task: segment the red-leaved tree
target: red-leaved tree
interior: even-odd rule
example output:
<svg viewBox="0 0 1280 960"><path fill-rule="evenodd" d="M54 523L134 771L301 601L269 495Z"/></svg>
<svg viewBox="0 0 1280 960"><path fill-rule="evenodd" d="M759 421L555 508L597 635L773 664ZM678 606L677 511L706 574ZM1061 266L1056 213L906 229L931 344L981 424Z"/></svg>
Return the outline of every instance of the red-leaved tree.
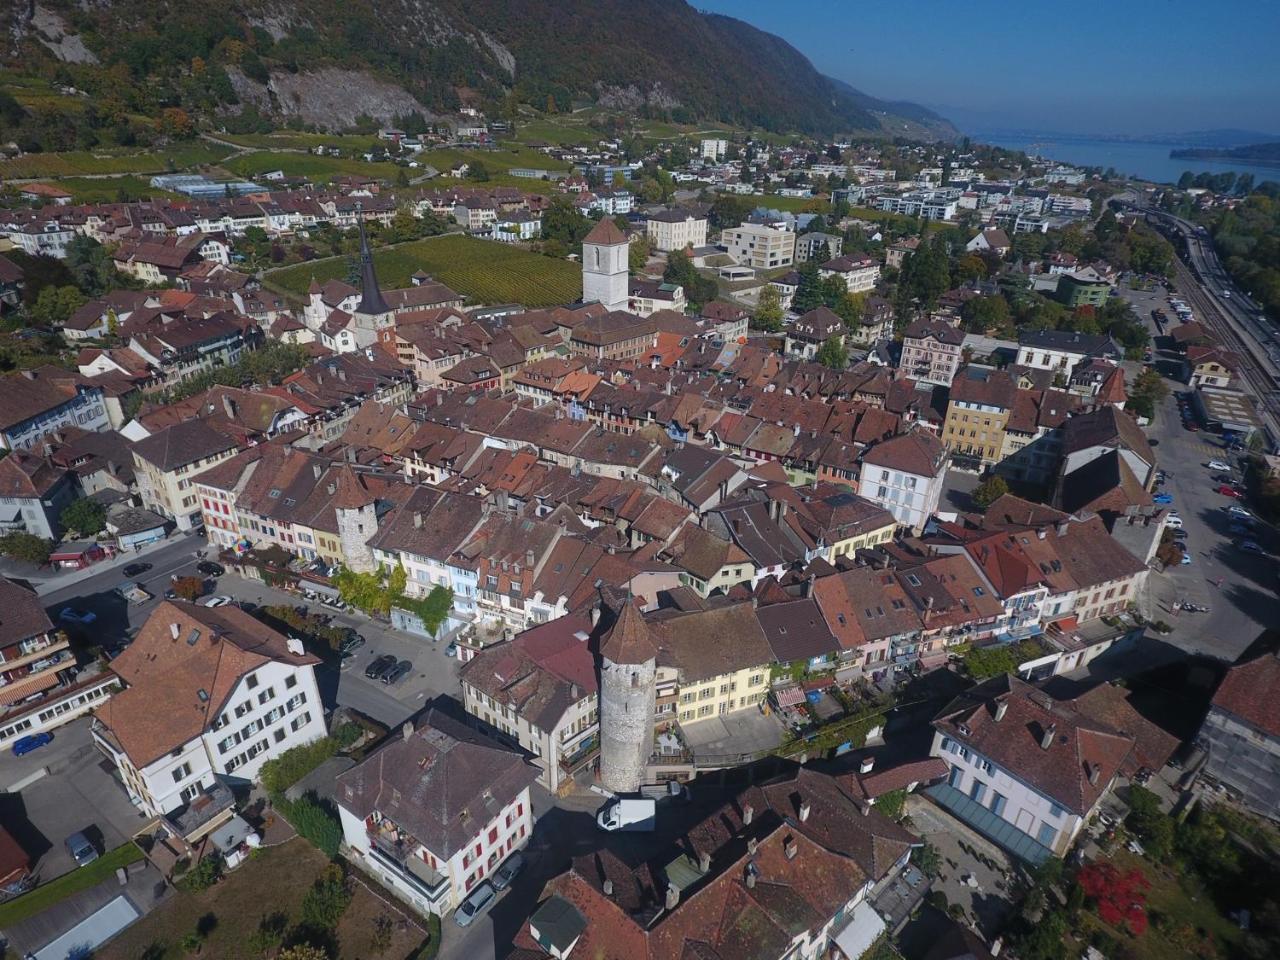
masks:
<svg viewBox="0 0 1280 960"><path fill-rule="evenodd" d="M1151 885L1142 872L1136 868L1122 872L1112 864L1103 862L1090 864L1081 869L1075 879L1088 899L1092 901L1100 918L1105 922L1114 926L1125 925L1134 936L1142 936L1146 931L1148 924L1145 892Z"/></svg>

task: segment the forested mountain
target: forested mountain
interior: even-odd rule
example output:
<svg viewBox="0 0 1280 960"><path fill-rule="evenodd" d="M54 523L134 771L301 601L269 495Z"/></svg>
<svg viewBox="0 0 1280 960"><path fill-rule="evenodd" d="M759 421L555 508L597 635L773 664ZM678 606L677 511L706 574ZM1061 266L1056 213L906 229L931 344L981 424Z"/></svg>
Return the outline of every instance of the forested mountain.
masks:
<svg viewBox="0 0 1280 960"><path fill-rule="evenodd" d="M155 116L166 108L230 116L246 108L335 130L350 124L353 109L383 121L411 110L426 115L476 100L495 113L522 103L562 112L587 103L680 122L713 120L773 130L819 133L886 132L895 135L952 136L949 123L917 105L880 102L821 74L787 42L733 18L699 12L681 0L234 0L213 6L172 0L19 1L3 15L7 64L85 91L123 119L132 113ZM326 99L322 86L336 86L340 95Z"/></svg>

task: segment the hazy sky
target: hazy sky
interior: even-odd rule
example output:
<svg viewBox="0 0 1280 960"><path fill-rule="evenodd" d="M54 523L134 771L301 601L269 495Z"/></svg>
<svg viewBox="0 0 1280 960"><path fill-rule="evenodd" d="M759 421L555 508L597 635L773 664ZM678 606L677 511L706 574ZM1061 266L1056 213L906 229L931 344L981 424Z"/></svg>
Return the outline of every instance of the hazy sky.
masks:
<svg viewBox="0 0 1280 960"><path fill-rule="evenodd" d="M913 100L936 109L965 129L1024 128L1069 132L1150 133L1233 127L1280 134L1280 2L1273 0L1077 0L1068 4L1037 0L761 0L691 0L697 8L738 17L793 44L821 70L879 98Z"/></svg>

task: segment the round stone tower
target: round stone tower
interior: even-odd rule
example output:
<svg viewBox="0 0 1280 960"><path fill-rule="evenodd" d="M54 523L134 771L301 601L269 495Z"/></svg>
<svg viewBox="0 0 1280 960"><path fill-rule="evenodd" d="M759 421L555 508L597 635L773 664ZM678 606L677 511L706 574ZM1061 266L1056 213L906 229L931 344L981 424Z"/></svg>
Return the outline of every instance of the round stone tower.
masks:
<svg viewBox="0 0 1280 960"><path fill-rule="evenodd" d="M333 492L333 502L344 564L347 568L358 573L372 572L376 566L369 542L377 531L376 499L355 471L345 465L339 468Z"/></svg>
<svg viewBox="0 0 1280 960"><path fill-rule="evenodd" d="M652 754L656 683L656 648L635 600L628 598L614 622L602 636L600 646L599 720L601 749L600 754L601 779L604 786L617 793L633 793L644 783L646 767Z"/></svg>

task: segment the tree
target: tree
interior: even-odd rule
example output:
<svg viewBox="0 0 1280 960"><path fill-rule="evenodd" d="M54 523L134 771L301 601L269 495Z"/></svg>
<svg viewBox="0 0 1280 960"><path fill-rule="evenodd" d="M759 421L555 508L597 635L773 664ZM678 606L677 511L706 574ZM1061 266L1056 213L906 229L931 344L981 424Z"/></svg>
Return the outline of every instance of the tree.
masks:
<svg viewBox="0 0 1280 960"><path fill-rule="evenodd" d="M639 235L630 242L628 250L628 266L631 273L638 273L644 270L649 258L651 245L647 237L643 235Z"/></svg>
<svg viewBox="0 0 1280 960"><path fill-rule="evenodd" d="M756 310L751 322L751 328L773 333L780 331L783 325L783 310L781 304L779 290L771 283L767 283L758 297Z"/></svg>
<svg viewBox="0 0 1280 960"><path fill-rule="evenodd" d="M741 225L750 213L752 208L751 201L745 197L730 193L717 193L708 214L709 225L715 229L733 228Z"/></svg>
<svg viewBox="0 0 1280 960"><path fill-rule="evenodd" d="M1144 874L1136 868L1123 872L1109 862L1096 862L1086 865L1077 873L1076 882L1096 908L1099 917L1105 922L1114 926L1124 924L1135 937L1141 936L1147 929L1146 899L1145 892L1151 886Z"/></svg>
<svg viewBox="0 0 1280 960"><path fill-rule="evenodd" d="M205 586L204 581L196 576L183 576L172 582L171 589L181 600L194 601L204 594Z"/></svg>
<svg viewBox="0 0 1280 960"><path fill-rule="evenodd" d="M38 325L55 327L60 326L81 306L87 301L84 295L76 286L65 286L59 287L47 286L41 290L30 311L31 319Z"/></svg>
<svg viewBox="0 0 1280 960"><path fill-rule="evenodd" d="M1148 366L1138 374L1129 390L1129 398L1126 405L1129 410L1148 419L1153 418L1156 405L1168 395L1168 388L1160 374Z"/></svg>
<svg viewBox="0 0 1280 960"><path fill-rule="evenodd" d="M971 500L977 508L984 510L1002 496L1006 495L1009 491L1007 483L1003 477L998 475L994 475L978 485L971 493Z"/></svg>
<svg viewBox="0 0 1280 960"><path fill-rule="evenodd" d="M862 293L853 294L845 293L832 307L833 311L843 320L846 328L851 331L857 330L865 314L866 294Z"/></svg>
<svg viewBox="0 0 1280 960"><path fill-rule="evenodd" d="M926 876L931 877L937 876L942 866L942 856L932 843L926 841L921 845L911 850L911 859L915 864Z"/></svg>
<svg viewBox="0 0 1280 960"><path fill-rule="evenodd" d="M82 536L94 536L105 528L106 514L105 508L99 501L84 497L77 499L66 506L60 516L61 524Z"/></svg>
<svg viewBox="0 0 1280 960"><path fill-rule="evenodd" d="M53 548L53 541L22 531L17 531L0 538L0 552L12 559L42 567L47 563Z"/></svg>
<svg viewBox="0 0 1280 960"><path fill-rule="evenodd" d="M1003 332L1012 328L1008 303L1002 295L974 297L965 302L961 312L966 331L978 333L993 331Z"/></svg>
<svg viewBox="0 0 1280 960"><path fill-rule="evenodd" d="M803 314L823 304L821 281L818 264L811 260L802 264L799 269L799 282L792 300L792 309Z"/></svg>
<svg viewBox="0 0 1280 960"><path fill-rule="evenodd" d="M167 135L176 139L184 139L192 136L195 131L194 123L187 111L179 107L167 107L161 111L160 120L160 129Z"/></svg>
<svg viewBox="0 0 1280 960"><path fill-rule="evenodd" d="M329 864L304 897L301 913L303 925L316 930L330 930L335 929L351 900L351 893L341 867L336 864Z"/></svg>
<svg viewBox="0 0 1280 960"><path fill-rule="evenodd" d="M836 336L832 336L825 341L819 349L815 357L815 361L834 370L842 370L847 367L849 358L847 349L843 346L843 338Z"/></svg>
<svg viewBox="0 0 1280 960"><path fill-rule="evenodd" d="M65 261L75 280L76 284L87 297L97 297L116 287L120 279L110 256L103 245L89 236L78 235L67 244Z"/></svg>
<svg viewBox="0 0 1280 960"><path fill-rule="evenodd" d="M590 221L578 211L567 197L555 196L550 202L542 217L542 237L546 240L556 240L569 247L573 247L583 239L592 227Z"/></svg>
<svg viewBox="0 0 1280 960"><path fill-rule="evenodd" d="M330 960L329 954L325 950L306 943L287 947L276 955L276 960Z"/></svg>
<svg viewBox="0 0 1280 960"><path fill-rule="evenodd" d="M481 161L475 161L468 164L468 168L466 174L466 179L477 182L485 182L490 179L490 175L486 166Z"/></svg>

